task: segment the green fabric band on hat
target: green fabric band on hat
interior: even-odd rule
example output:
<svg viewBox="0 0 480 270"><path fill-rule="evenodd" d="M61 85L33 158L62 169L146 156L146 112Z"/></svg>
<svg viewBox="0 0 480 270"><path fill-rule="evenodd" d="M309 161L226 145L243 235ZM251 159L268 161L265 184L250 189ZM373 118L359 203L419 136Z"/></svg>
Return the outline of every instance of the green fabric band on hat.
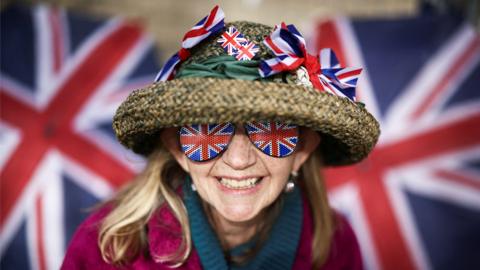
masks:
<svg viewBox="0 0 480 270"><path fill-rule="evenodd" d="M212 57L200 62L189 64L181 68L175 78L200 77L210 77L228 79L232 79L249 80L249 81L262 79L258 71L259 61L253 60L239 61L234 57L229 55Z"/></svg>

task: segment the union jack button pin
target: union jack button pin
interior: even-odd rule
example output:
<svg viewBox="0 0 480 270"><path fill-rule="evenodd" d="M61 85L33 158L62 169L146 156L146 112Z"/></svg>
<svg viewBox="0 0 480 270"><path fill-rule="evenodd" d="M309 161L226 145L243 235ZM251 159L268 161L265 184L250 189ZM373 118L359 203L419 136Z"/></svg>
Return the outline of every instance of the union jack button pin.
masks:
<svg viewBox="0 0 480 270"><path fill-rule="evenodd" d="M230 26L221 36L217 41L224 49L227 54L234 56L238 60L251 60L259 50L259 46L245 38L234 26Z"/></svg>

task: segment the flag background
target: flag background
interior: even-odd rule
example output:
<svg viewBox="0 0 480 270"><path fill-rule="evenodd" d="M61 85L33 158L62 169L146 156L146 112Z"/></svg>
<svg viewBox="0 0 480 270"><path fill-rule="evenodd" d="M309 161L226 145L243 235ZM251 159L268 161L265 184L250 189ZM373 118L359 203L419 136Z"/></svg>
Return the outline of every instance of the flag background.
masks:
<svg viewBox="0 0 480 270"><path fill-rule="evenodd" d="M347 216L357 234L367 269L480 269L480 245L480 91L480 49L478 32L463 20L446 12L421 13L417 1L361 0L326 1L321 5L312 1L251 1L220 2L228 20L249 19L273 25L283 21L296 24L309 41L311 48L332 47L344 66L362 66L364 70L359 81L358 97L381 122L382 133L378 146L367 160L355 166L326 170L326 176L332 205ZM91 5L89 1L48 1L67 7L69 11L42 5L26 7L8 6L1 11L0 100L0 257L2 269L57 269L71 235L93 205L109 196L143 165L142 159L126 151L115 141L111 128L111 118L115 109L131 90L151 82L158 70L158 58L153 50L155 42L162 50L163 60L177 50L182 35L215 4L205 1L116 1L104 0ZM149 38L139 26L139 22L155 35ZM105 18L119 13L131 20Z"/></svg>
<svg viewBox="0 0 480 270"><path fill-rule="evenodd" d="M480 37L473 27L457 17L446 15L425 15L412 18L351 20L340 17L319 23L313 39L318 47L331 47L338 53L340 61L346 66L360 66L364 67L358 87L358 97L380 122L382 133L378 144L366 160L354 166L327 170L327 182L332 204L348 216L359 238L367 269L476 269L480 267L479 253L480 226L480 94L478 86L480 82Z"/></svg>
<svg viewBox="0 0 480 270"><path fill-rule="evenodd" d="M1 211L0 252L2 269L58 269L68 242L79 223L88 215L88 210L102 200L108 198L113 191L130 179L133 174L143 163L142 159L131 154L120 146L114 138L111 122L114 111L130 91L153 81L158 68L152 39L143 32L139 25L120 19L93 19L60 9L40 5L31 7L12 6L1 11L1 38L0 101L1 117L0 127Z"/></svg>

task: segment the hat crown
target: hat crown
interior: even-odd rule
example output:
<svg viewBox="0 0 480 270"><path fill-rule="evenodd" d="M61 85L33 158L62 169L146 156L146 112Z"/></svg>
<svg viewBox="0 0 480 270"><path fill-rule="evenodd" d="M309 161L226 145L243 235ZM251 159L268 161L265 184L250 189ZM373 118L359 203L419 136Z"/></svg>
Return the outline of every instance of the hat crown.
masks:
<svg viewBox="0 0 480 270"><path fill-rule="evenodd" d="M212 57L228 55L222 47L217 41L221 36L229 27L233 26L250 41L259 46L259 52L257 52L253 60L266 60L275 57L273 53L266 46L263 42L266 36L270 35L273 31L273 27L258 23L246 21L235 21L233 22L225 23L224 29L217 34L206 39L190 50L191 55L179 67L179 71L183 67L192 63L198 63Z"/></svg>

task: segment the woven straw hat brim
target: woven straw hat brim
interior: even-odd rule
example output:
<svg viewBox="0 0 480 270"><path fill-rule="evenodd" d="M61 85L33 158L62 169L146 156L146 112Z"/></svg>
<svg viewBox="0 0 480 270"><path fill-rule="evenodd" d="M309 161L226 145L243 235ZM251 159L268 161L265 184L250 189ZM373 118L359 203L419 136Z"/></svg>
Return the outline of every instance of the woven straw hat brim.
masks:
<svg viewBox="0 0 480 270"><path fill-rule="evenodd" d="M134 91L118 109L114 118L113 127L120 142L137 153L147 155L159 144L158 132L167 127L177 127L187 124L218 123L230 122L237 123L258 120L276 120L308 127L321 133L322 141L319 149L326 165L341 165L354 163L366 157L375 145L380 132L378 122L367 110L345 99L302 86L272 82L218 79L214 78L185 78L152 84L146 88Z"/></svg>

